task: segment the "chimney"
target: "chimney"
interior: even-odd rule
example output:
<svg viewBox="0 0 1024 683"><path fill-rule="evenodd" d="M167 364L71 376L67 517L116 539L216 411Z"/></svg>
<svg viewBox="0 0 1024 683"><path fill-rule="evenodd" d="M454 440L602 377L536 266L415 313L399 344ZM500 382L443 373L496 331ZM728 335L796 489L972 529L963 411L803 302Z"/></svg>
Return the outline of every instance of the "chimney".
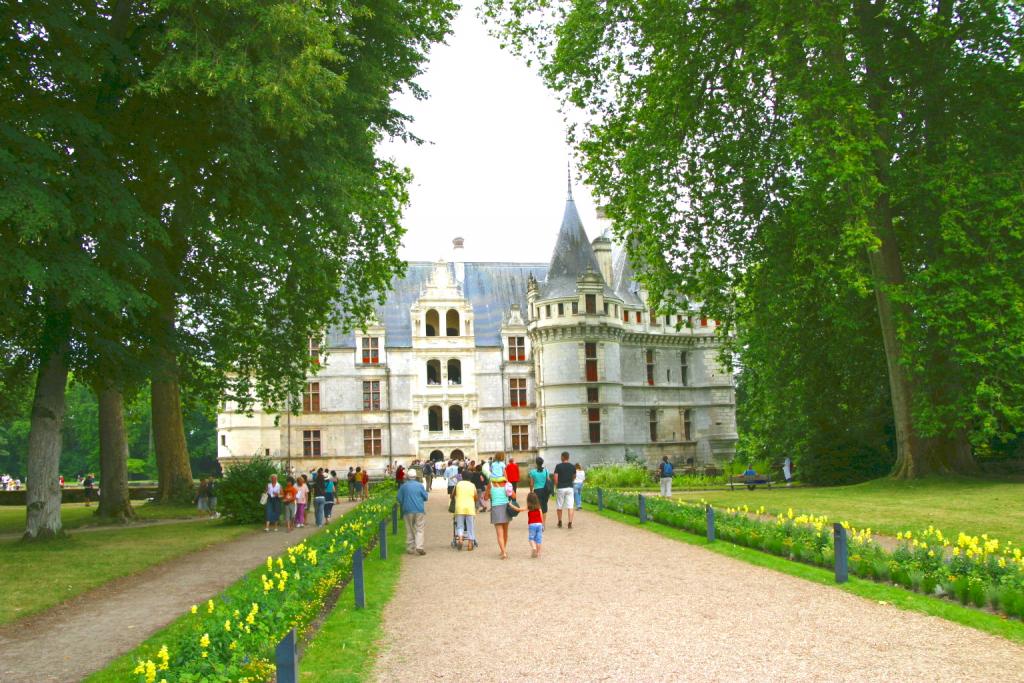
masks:
<svg viewBox="0 0 1024 683"><path fill-rule="evenodd" d="M465 262L464 239L461 237L455 237L452 241L452 255L451 262L453 263L455 274L455 278L458 284L462 285L464 281L465 271Z"/></svg>
<svg viewBox="0 0 1024 683"><path fill-rule="evenodd" d="M592 247L602 276L605 282L609 287L613 287L612 276L612 243L610 238L603 234L592 241Z"/></svg>

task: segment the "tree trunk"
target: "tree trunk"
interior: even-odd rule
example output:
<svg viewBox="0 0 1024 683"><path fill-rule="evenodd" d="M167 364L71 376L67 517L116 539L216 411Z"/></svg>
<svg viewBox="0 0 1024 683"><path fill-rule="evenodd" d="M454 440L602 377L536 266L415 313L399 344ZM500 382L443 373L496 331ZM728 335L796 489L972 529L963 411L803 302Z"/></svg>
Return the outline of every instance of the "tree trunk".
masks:
<svg viewBox="0 0 1024 683"><path fill-rule="evenodd" d="M124 522L134 518L135 514L130 503L127 472L128 446L124 418L123 396L121 392L109 384L95 387L98 400L99 412L100 476L101 495L97 514L101 517Z"/></svg>
<svg viewBox="0 0 1024 683"><path fill-rule="evenodd" d="M68 373L66 357L67 343L63 340L41 356L31 414L27 461L26 524L23 540L37 540L63 536L61 517L61 492L59 484L59 465L62 446L62 426L65 409L65 395Z"/></svg>
<svg viewBox="0 0 1024 683"><path fill-rule="evenodd" d="M158 501L164 502L192 500L193 480L184 432L179 383L175 373L154 377L151 384L152 421L159 481Z"/></svg>
<svg viewBox="0 0 1024 683"><path fill-rule="evenodd" d="M874 115L877 140L872 152L875 174L879 188L873 209L872 222L880 242L879 248L868 253L885 353L896 433L896 460L892 473L894 477L904 479L918 478L934 473L976 470L966 435L943 439L921 439L915 429L912 410L915 387L910 372L901 362L903 354L902 342L897 331L897 315L908 321L913 321L913 313L907 305L893 300L892 293L903 285L905 279L901 255L893 220L889 188L891 183L892 127L896 112L892 99L892 84L887 74L886 34L880 22L885 3L857 0L854 5L858 20L858 34L864 54L864 81L868 108Z"/></svg>

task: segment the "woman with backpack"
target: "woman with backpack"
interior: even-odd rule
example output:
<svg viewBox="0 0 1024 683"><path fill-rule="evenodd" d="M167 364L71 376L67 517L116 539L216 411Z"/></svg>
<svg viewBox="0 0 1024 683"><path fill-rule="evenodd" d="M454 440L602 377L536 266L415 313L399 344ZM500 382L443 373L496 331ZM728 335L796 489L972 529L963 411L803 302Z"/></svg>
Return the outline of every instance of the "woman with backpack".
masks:
<svg viewBox="0 0 1024 683"><path fill-rule="evenodd" d="M336 497L337 483L337 477L335 472L331 471L325 482L325 495L324 512L325 524L330 522L332 512Z"/></svg>
<svg viewBox="0 0 1024 683"><path fill-rule="evenodd" d="M530 486L530 490L538 495L544 523L546 526L546 516L548 509L548 501L553 489L553 482L549 472L543 466L544 462L543 458L538 456L535 461L536 468L529 472Z"/></svg>
<svg viewBox="0 0 1024 683"><path fill-rule="evenodd" d="M662 462L659 466L660 492L662 497L670 498L672 495L672 479L674 471L672 465L669 461L667 456L663 456Z"/></svg>

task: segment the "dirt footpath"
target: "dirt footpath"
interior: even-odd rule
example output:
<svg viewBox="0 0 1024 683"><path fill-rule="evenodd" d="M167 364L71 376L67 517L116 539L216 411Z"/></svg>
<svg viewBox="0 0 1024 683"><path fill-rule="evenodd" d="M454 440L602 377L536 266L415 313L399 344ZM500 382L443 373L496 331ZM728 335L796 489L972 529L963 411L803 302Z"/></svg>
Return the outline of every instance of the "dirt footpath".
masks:
<svg viewBox="0 0 1024 683"><path fill-rule="evenodd" d="M486 514L477 516L479 550L469 553L450 550L451 522L444 494L433 493L428 504L426 557L404 556L400 583L385 613L385 634L375 676L381 681L687 681L1024 681L1024 647L941 619L900 610L830 588L754 566L583 511L572 530L555 528L554 499L549 513L542 558L531 560L524 518L511 522L509 560L499 560L494 532Z"/></svg>
<svg viewBox="0 0 1024 683"><path fill-rule="evenodd" d="M110 582L47 611L0 627L0 681L7 683L75 682L102 668L183 614L193 605L215 596L253 568L316 530L315 525L291 532L255 532L236 540L183 556L128 577ZM343 501L335 505L335 518L352 507L353 503ZM45 590L45 577L43 573L38 589Z"/></svg>

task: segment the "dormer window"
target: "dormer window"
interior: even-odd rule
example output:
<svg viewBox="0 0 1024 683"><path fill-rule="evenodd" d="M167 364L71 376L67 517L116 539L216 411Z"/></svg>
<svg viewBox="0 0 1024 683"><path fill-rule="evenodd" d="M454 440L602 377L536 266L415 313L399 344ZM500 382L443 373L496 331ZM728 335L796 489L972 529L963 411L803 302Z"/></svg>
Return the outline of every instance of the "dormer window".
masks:
<svg viewBox="0 0 1024 683"><path fill-rule="evenodd" d="M578 301L573 301L571 304L571 311L573 315L577 315L578 313Z"/></svg>
<svg viewBox="0 0 1024 683"><path fill-rule="evenodd" d="M585 297L586 312L589 316L597 313L596 299L596 295L592 294L586 294Z"/></svg>

